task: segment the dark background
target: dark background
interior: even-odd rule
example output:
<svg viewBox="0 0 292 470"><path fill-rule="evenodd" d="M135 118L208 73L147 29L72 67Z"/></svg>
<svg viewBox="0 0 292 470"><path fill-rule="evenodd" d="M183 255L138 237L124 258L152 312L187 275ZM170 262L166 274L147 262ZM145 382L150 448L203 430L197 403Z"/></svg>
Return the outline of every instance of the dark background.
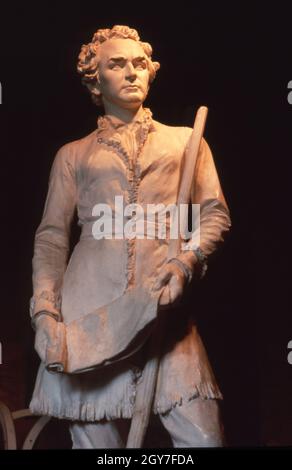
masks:
<svg viewBox="0 0 292 470"><path fill-rule="evenodd" d="M84 136L95 128L99 109L93 105L76 71L76 61L81 45L89 42L96 29L122 23L137 28L141 38L153 46L153 58L162 64L146 103L151 108L155 119L167 124L192 126L195 111L202 103L209 107L206 137L212 149L233 222L232 230L224 246L213 256L206 279L194 287L186 300L193 308L218 381L224 395L223 413L228 445L232 446L259 445L292 445L292 365L287 364L288 341L292 339L290 251L291 230L290 225L291 202L292 108L287 99L287 86L292 77L291 48L292 41L291 8L284 2L248 4L204 1L167 3L133 2L72 2L44 1L34 5L28 2L1 5L0 58L0 76L3 103L0 107L1 201L1 304L0 337L3 363L0 367L0 397L12 410L28 406L39 360L33 349L33 333L29 324L28 306L31 293L31 263L34 233L40 221L47 189L48 175L55 152L64 143Z"/></svg>

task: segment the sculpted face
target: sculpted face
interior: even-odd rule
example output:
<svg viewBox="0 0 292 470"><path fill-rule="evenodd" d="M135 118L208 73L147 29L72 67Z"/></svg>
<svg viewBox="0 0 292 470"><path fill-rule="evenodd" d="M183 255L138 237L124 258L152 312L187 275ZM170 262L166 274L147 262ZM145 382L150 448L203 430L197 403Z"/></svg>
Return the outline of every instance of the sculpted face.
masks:
<svg viewBox="0 0 292 470"><path fill-rule="evenodd" d="M142 48L136 41L129 39L110 39L101 44L100 49L99 76L99 80L98 89L102 96L103 104L107 107L113 104L125 109L134 109L139 107L144 101L147 95L149 87L149 71L147 65L146 56Z"/></svg>

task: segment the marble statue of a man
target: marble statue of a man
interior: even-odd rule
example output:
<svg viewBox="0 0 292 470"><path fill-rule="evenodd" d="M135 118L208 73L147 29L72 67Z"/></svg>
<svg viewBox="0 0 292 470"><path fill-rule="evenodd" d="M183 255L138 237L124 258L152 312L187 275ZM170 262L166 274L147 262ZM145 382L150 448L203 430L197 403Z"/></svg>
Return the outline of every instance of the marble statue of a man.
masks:
<svg viewBox="0 0 292 470"><path fill-rule="evenodd" d="M152 47L147 43L141 42L137 31L126 26L115 26L111 29L99 29L89 44L82 46L78 63L78 70L95 103L103 107L105 113L97 119L97 128L84 138L65 144L57 153L51 170L48 192L42 219L35 236L33 264L33 294L30 311L36 334L35 346L41 360L30 408L35 413L70 420L70 430L74 448L112 448L125 446L125 423L129 423L133 413L137 383L143 382L143 368L147 360L147 348L143 346L123 359L98 368L87 368L83 358L93 353L95 345L88 349L87 338L95 332L89 313L122 297L124 293L141 286L150 292L161 289L159 304L168 314L153 406L153 410L169 433L174 447L221 446L222 434L217 401L222 398L193 318L177 307L185 287L190 281L197 282L205 271L207 258L217 247L230 226L230 215L220 184L210 149L206 141L202 140L195 170L191 198L193 204L200 204L200 246L189 250L182 250L174 261L166 263L169 237L95 237L93 227L98 218L93 208L99 203L105 204L115 212L115 197L122 197L126 204L171 204L176 202L184 156L192 130L187 127L171 127L156 121L149 110L143 104L159 66L157 62L152 61ZM58 349L63 327L80 318L84 320L78 334L84 347L70 353L82 364L78 373L54 372L47 367L47 354ZM75 208L81 228L81 236L68 262L70 230ZM101 326L114 344L125 331L118 332L101 316ZM121 306L116 322L127 314ZM96 345L96 349L106 347L101 339ZM139 301L138 297L135 301L138 309Z"/></svg>

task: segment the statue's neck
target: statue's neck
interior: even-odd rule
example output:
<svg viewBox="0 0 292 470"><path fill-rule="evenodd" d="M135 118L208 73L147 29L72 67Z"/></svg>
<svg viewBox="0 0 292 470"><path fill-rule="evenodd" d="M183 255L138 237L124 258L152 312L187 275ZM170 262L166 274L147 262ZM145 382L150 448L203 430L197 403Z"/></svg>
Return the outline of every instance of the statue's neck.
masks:
<svg viewBox="0 0 292 470"><path fill-rule="evenodd" d="M105 115L109 117L112 122L127 124L128 124L142 118L142 117L144 113L143 107L141 104L138 108L132 109L127 109L116 106L112 104L110 106L105 103L104 106L105 111Z"/></svg>

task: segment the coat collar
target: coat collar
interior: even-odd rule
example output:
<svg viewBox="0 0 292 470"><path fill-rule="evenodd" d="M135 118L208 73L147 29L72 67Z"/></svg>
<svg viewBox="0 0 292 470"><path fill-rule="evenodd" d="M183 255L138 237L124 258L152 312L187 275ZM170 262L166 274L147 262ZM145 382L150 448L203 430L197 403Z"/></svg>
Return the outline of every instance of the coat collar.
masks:
<svg viewBox="0 0 292 470"><path fill-rule="evenodd" d="M133 129L141 127L147 127L150 131L154 131L155 127L153 122L151 109L147 108L143 108L143 112L139 118L129 123L125 123L117 118L112 117L107 115L99 116L97 120L97 134L106 133L111 133L117 131L122 131L128 129Z"/></svg>

